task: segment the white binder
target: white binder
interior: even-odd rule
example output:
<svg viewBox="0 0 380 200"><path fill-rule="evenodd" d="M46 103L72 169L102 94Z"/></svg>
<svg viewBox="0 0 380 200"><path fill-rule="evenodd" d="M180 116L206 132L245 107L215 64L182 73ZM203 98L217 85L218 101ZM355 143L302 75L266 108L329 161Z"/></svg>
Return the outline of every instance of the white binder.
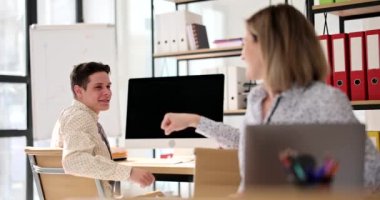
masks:
<svg viewBox="0 0 380 200"><path fill-rule="evenodd" d="M176 22L176 29L177 27L176 34L178 43L178 51L186 51L190 50L189 40L187 34L187 28L186 30L187 25L189 25L193 23L202 24L202 16L188 11L176 11L173 18Z"/></svg>
<svg viewBox="0 0 380 200"><path fill-rule="evenodd" d="M243 94L244 92L244 82L246 82L245 73L245 68L236 66L229 66L228 68L227 66L228 76L228 109L231 110L235 110L242 109L246 107L246 103L245 98L247 97Z"/></svg>
<svg viewBox="0 0 380 200"><path fill-rule="evenodd" d="M154 53L157 54L158 54L163 52L163 48L162 33L161 33L163 29L162 25L161 27L162 15L156 15L154 18Z"/></svg>

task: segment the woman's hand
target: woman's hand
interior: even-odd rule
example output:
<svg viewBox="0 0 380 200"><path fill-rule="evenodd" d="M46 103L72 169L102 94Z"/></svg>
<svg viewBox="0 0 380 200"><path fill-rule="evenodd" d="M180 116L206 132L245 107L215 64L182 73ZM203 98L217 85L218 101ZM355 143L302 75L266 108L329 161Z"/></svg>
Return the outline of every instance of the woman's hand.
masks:
<svg viewBox="0 0 380 200"><path fill-rule="evenodd" d="M163 129L166 135L170 134L174 131L179 131L189 127L194 127L195 129L198 125L200 120L200 116L196 114L180 113L169 113L165 114L164 118L161 124L161 129Z"/></svg>

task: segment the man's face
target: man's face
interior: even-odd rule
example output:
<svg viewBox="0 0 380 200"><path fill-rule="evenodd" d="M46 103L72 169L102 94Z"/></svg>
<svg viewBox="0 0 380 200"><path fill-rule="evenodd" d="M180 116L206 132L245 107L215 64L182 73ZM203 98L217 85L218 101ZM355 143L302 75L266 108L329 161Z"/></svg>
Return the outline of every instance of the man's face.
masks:
<svg viewBox="0 0 380 200"><path fill-rule="evenodd" d="M101 111L108 110L112 94L111 89L111 83L109 77L109 75L105 72L97 72L89 76L89 81L87 85L87 88L85 89L77 85L74 86L74 90L76 94L77 100L81 102L87 106L95 112L98 113Z"/></svg>

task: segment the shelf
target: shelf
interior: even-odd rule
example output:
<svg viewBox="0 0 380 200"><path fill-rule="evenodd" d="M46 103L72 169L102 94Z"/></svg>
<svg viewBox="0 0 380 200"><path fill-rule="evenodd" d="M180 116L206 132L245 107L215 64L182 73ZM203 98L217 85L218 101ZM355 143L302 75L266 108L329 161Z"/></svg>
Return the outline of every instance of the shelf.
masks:
<svg viewBox="0 0 380 200"><path fill-rule="evenodd" d="M216 58L223 57L240 56L241 54L242 47L238 45L238 47L218 48L207 49L203 49L188 51L181 52L169 53L154 54L153 57L156 58L162 58L173 57L177 59L178 60L188 60L199 59Z"/></svg>
<svg viewBox="0 0 380 200"><path fill-rule="evenodd" d="M323 5L316 5L312 7L313 14L314 13L322 13L327 12L343 17L353 16L360 15L375 13L380 13L380 1L378 0L354 0L356 1L351 1L339 3L335 3Z"/></svg>
<svg viewBox="0 0 380 200"><path fill-rule="evenodd" d="M352 106L354 110L367 110L376 109L380 109L380 100L365 100L361 101L351 101ZM240 109L238 110L228 110L224 111L224 115L228 116L235 115L244 115L246 111L245 109Z"/></svg>
<svg viewBox="0 0 380 200"><path fill-rule="evenodd" d="M185 4L198 2L207 1L212 1L210 0L165 0L168 1L178 4Z"/></svg>
<svg viewBox="0 0 380 200"><path fill-rule="evenodd" d="M351 101L352 107L353 105L354 110L365 110L376 109L380 109L380 100L365 100L363 101Z"/></svg>
<svg viewBox="0 0 380 200"><path fill-rule="evenodd" d="M244 115L246 111L245 109L240 109L238 110L228 110L224 111L224 115Z"/></svg>

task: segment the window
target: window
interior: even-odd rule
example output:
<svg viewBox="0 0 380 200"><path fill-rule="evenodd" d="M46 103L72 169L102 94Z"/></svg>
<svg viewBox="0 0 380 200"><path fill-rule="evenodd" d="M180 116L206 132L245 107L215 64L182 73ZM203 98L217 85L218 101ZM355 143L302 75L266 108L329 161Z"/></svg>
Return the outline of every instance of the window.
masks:
<svg viewBox="0 0 380 200"><path fill-rule="evenodd" d="M0 18L0 75L10 75L25 76L26 74L25 65L25 4L23 0L0 0Z"/></svg>
<svg viewBox="0 0 380 200"><path fill-rule="evenodd" d="M26 145L26 141L25 137L2 137L0 140L0 160L1 158L0 167L0 199L26 199L26 168L25 170L26 162L24 148Z"/></svg>
<svg viewBox="0 0 380 200"><path fill-rule="evenodd" d="M0 199L27 199L27 187L26 162L25 155L23 150L26 145L31 143L32 134L28 122L27 116L30 114L27 109L28 103L28 83L29 78L27 64L27 53L26 44L27 32L26 25L27 21L26 16L27 11L26 9L27 5L31 5L31 1L21 0L0 0L0 90L0 188Z"/></svg>
<svg viewBox="0 0 380 200"><path fill-rule="evenodd" d="M75 14L76 4L76 0L38 0L38 24L42 25L65 24L75 24L76 22Z"/></svg>
<svg viewBox="0 0 380 200"><path fill-rule="evenodd" d="M26 115L27 117L26 102L26 84L22 83L0 83L0 129L23 130L27 130L27 122Z"/></svg>
<svg viewBox="0 0 380 200"><path fill-rule="evenodd" d="M115 1L111 0L84 0L83 3L83 8L84 22L87 23L104 23L115 24Z"/></svg>

